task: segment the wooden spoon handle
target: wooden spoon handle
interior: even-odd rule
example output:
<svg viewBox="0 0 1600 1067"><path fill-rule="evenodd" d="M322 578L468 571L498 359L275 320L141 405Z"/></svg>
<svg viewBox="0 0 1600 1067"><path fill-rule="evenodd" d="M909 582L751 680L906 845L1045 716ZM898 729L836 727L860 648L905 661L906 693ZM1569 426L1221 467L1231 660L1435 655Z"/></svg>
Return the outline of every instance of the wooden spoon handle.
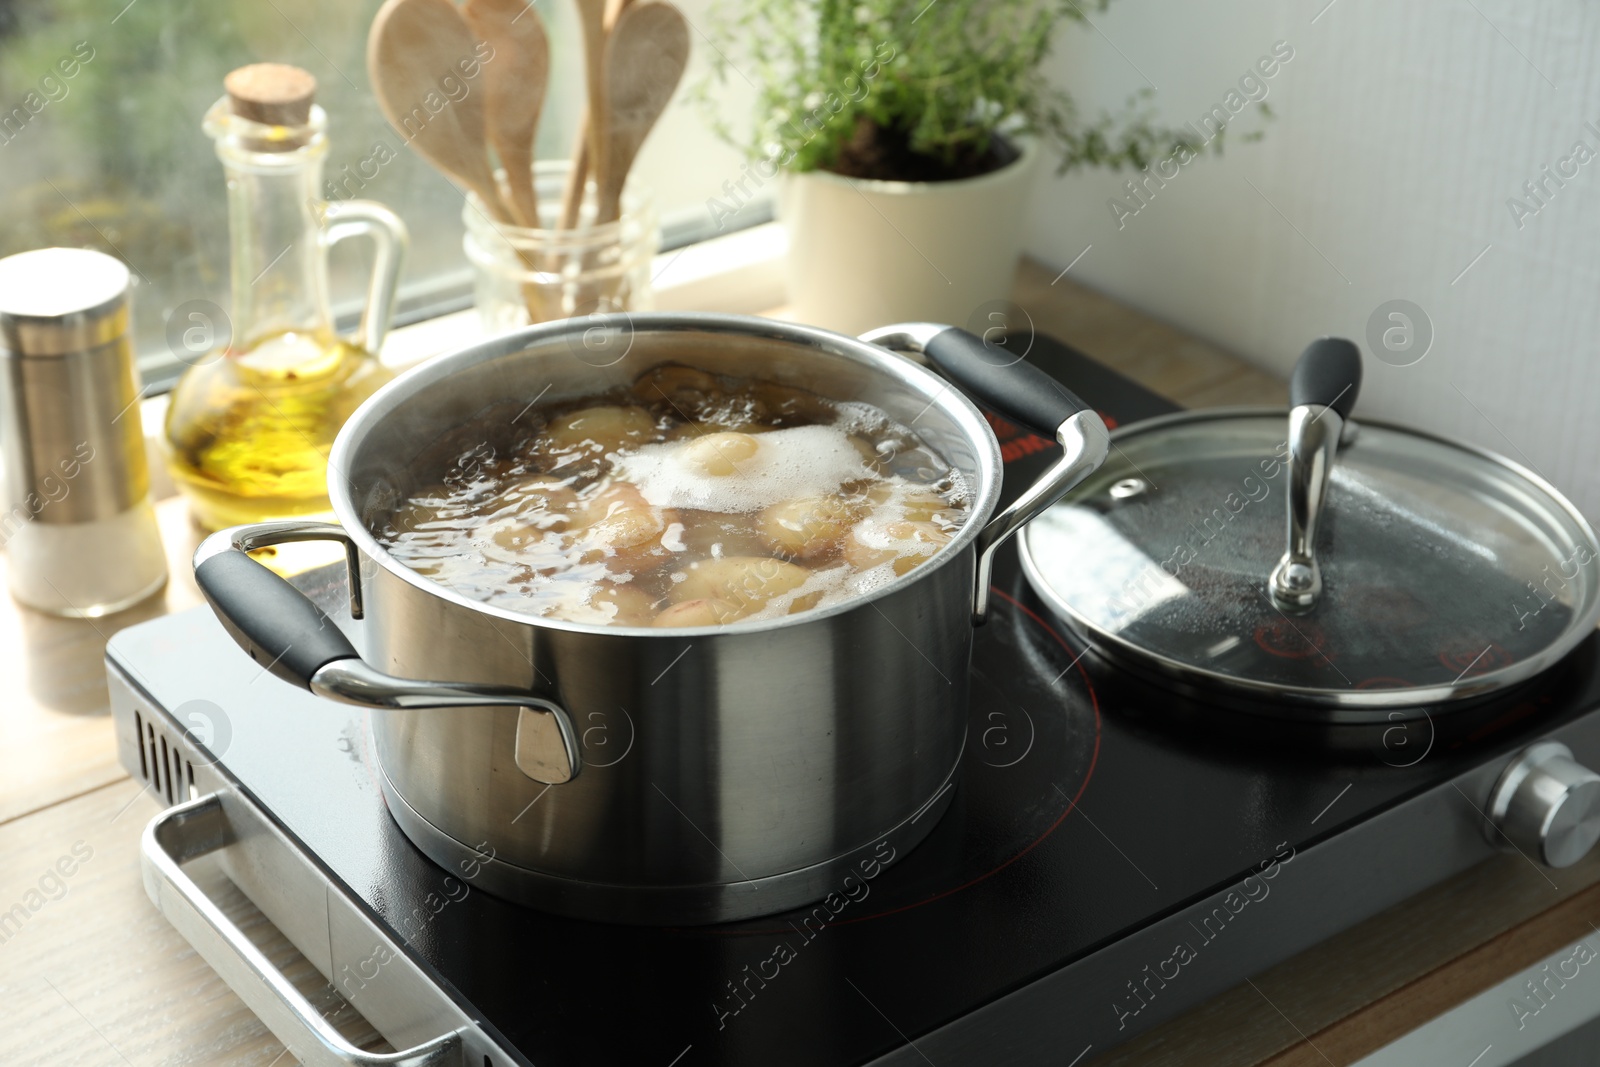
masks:
<svg viewBox="0 0 1600 1067"><path fill-rule="evenodd" d="M564 192L559 227L565 229L571 229L576 227L590 170L589 150L590 126L587 108L580 117L578 125L578 137L571 156L573 162ZM608 0L604 24L608 36L622 14L635 0Z"/></svg>
<svg viewBox="0 0 1600 1067"><path fill-rule="evenodd" d="M605 74L605 49L607 34L605 23L606 0L577 0L585 50L585 68L587 91L587 142L590 168L598 175L606 173L608 147L605 142L609 113Z"/></svg>
<svg viewBox="0 0 1600 1067"><path fill-rule="evenodd" d="M577 225L589 174L589 124L586 110L580 117L577 139L573 148L571 165L564 190L559 223L560 229L574 229Z"/></svg>
<svg viewBox="0 0 1600 1067"><path fill-rule="evenodd" d="M510 203L522 226L538 227L540 222L532 173L534 143L548 80L549 42L543 23L535 9L522 0L467 0L464 10L468 22L479 39L494 47L495 60L484 65L482 76L489 138L503 167Z"/></svg>

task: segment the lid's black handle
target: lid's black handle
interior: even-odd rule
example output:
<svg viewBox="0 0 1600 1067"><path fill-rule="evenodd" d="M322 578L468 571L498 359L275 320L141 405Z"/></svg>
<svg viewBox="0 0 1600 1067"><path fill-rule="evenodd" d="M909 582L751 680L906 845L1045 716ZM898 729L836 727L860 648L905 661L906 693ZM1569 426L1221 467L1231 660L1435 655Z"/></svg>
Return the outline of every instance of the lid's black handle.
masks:
<svg viewBox="0 0 1600 1067"><path fill-rule="evenodd" d="M1359 394L1362 375L1360 348L1344 338L1324 337L1314 341L1303 351L1292 372L1289 389L1290 406L1319 405L1332 408L1342 418L1348 418Z"/></svg>
<svg viewBox="0 0 1600 1067"><path fill-rule="evenodd" d="M1305 348L1292 373L1289 392L1291 405L1287 431L1287 549L1270 576L1268 585L1273 603L1285 612L1304 613L1314 609L1322 593L1322 579L1315 546L1321 514L1325 509L1333 464L1340 444L1344 423L1357 400L1361 378L1361 356L1356 344L1344 339L1324 336ZM1336 414L1326 418L1330 409Z"/></svg>
<svg viewBox="0 0 1600 1067"><path fill-rule="evenodd" d="M1091 409L1065 385L1002 346L991 345L962 329L949 327L927 339L923 347L924 354L948 377L996 412L1050 439L1054 439L1059 428L1072 416Z"/></svg>

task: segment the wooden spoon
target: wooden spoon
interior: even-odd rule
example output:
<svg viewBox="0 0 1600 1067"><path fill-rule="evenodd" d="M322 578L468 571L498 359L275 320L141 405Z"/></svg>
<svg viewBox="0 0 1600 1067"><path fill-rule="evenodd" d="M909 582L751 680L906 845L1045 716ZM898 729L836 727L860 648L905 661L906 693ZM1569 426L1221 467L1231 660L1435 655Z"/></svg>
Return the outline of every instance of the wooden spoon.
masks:
<svg viewBox="0 0 1600 1067"><path fill-rule="evenodd" d="M550 43L538 12L524 0L466 0L465 13L472 30L495 49L494 59L483 66L489 136L505 172L512 208L521 225L532 228L541 226L532 172L535 137L548 83Z"/></svg>
<svg viewBox="0 0 1600 1067"><path fill-rule="evenodd" d="M387 0L376 14L369 34L367 60L370 79L384 116L409 144L454 182L476 193L495 220L508 224L514 221L502 199L489 164L486 147L485 93L472 91L465 74L477 62L476 37L451 0ZM464 94L454 87L469 87Z"/></svg>
<svg viewBox="0 0 1600 1067"><path fill-rule="evenodd" d="M640 147L669 102L685 70L689 54L689 26L680 11L666 0L650 0L626 7L617 18L605 46L605 98L609 113L603 123L592 123L591 128L599 127L602 146L591 160L597 188L597 225L615 221L619 216L622 189Z"/></svg>
<svg viewBox="0 0 1600 1067"><path fill-rule="evenodd" d="M606 122L609 116L606 100L605 58L607 42L606 12L608 0L576 0L585 48L585 67L587 91L586 137L590 166L595 169L602 162L606 149ZM577 202L581 203L583 186L579 184L576 195ZM572 201L572 189L569 183L567 200Z"/></svg>
<svg viewBox="0 0 1600 1067"><path fill-rule="evenodd" d="M574 229L577 224L589 173L589 123L587 109L579 116L578 133L571 156L571 163L564 191L558 226L562 229Z"/></svg>
<svg viewBox="0 0 1600 1067"><path fill-rule="evenodd" d="M590 169L589 150L589 119L586 108L578 121L578 136L571 154L572 161L561 209L559 226L563 229L572 229L576 226ZM632 4L634 0L608 0L605 21L605 27L608 33L615 25L617 18Z"/></svg>

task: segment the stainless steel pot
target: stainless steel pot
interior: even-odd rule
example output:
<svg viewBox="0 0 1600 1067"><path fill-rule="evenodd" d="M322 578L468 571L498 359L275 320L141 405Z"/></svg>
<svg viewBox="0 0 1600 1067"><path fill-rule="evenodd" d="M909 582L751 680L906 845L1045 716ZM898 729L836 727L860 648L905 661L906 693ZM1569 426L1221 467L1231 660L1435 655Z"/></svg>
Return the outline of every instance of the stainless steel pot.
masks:
<svg viewBox="0 0 1600 1067"><path fill-rule="evenodd" d="M777 911L850 889L849 879L905 853L929 832L949 802L964 741L972 628L985 614L990 558L999 545L1105 459L1108 435L1100 418L1050 377L959 330L926 324L892 327L858 340L815 329L732 315L599 316L533 327L427 362L376 393L345 425L330 456L330 497L341 525L289 521L231 528L206 539L196 554L196 580L238 643L275 675L327 697L383 710L371 717L383 789L396 820L424 853L491 892L554 912L618 922L710 923ZM969 521L937 557L868 597L778 620L681 630L594 626L530 617L468 599L394 561L368 531L414 488L413 458L430 442L498 402L594 395L666 361L805 387L835 399L868 401L914 429L964 476L973 493ZM328 538L347 545L354 616L364 619L365 658L310 601L244 554L283 541ZM1062 442L1064 457L1007 509L995 514L1002 479L998 445L977 407L940 377L888 349L919 352L997 410Z"/></svg>

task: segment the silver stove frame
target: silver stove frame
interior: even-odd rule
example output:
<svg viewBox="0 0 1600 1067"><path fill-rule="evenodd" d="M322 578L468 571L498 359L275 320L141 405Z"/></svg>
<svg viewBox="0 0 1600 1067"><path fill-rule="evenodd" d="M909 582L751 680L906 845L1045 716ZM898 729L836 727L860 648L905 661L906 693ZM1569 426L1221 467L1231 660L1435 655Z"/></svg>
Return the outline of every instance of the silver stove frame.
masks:
<svg viewBox="0 0 1600 1067"><path fill-rule="evenodd" d="M508 1067L528 1062L499 1045L367 915L363 906L265 814L223 767L210 761L166 711L155 705L115 663L108 661L108 678L120 763L168 807L152 819L141 838L141 867L146 892L161 913L305 1067ZM185 862L213 854L222 871L346 1000L400 1052L375 1054L353 1047L182 868ZM337 975L381 957L377 976L339 982Z"/></svg>

